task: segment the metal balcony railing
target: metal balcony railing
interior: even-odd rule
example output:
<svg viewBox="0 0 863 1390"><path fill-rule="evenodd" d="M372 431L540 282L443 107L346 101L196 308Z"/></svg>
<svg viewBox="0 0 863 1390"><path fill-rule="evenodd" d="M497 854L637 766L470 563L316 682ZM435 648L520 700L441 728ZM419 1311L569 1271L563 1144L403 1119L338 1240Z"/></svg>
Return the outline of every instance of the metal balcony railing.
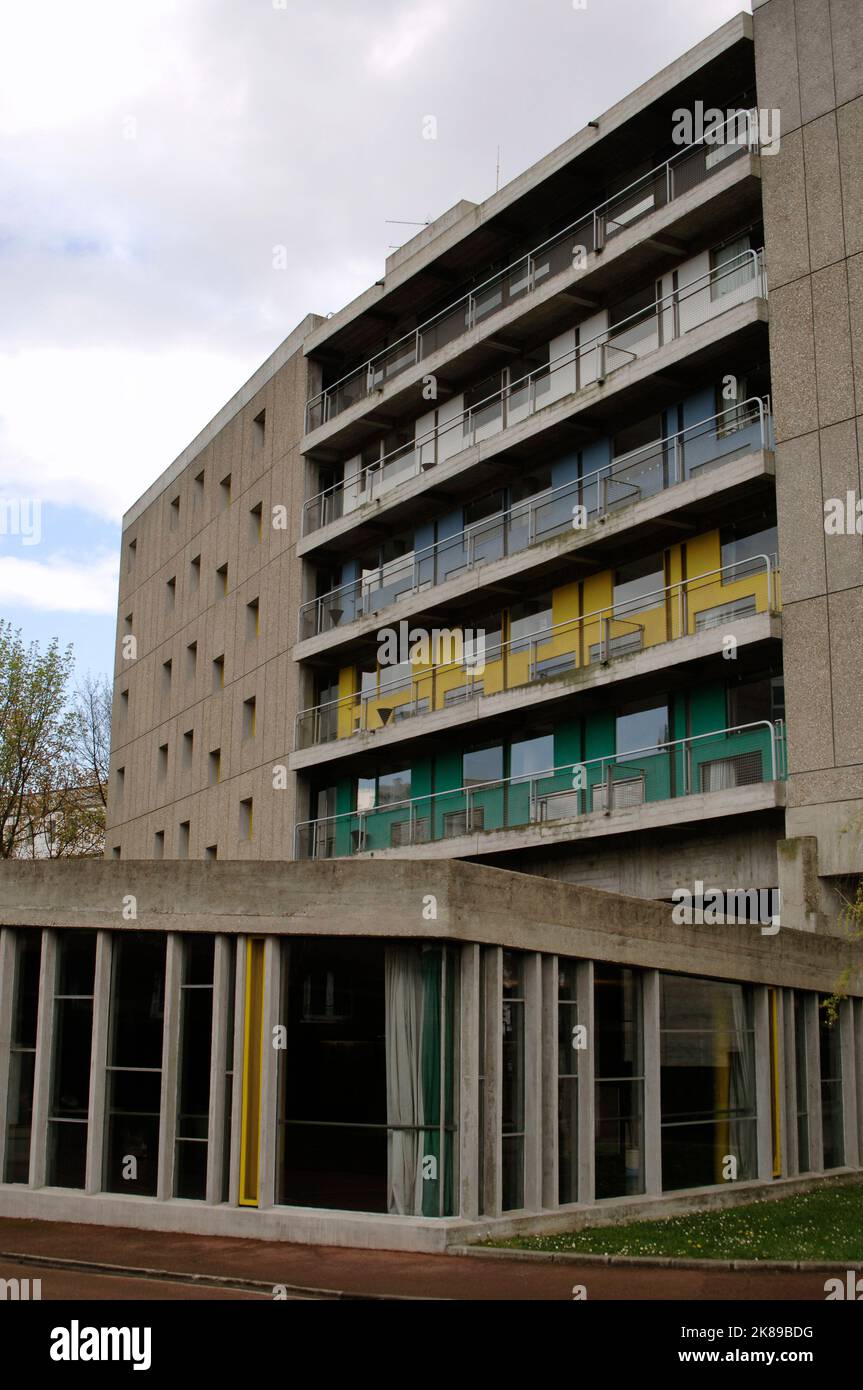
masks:
<svg viewBox="0 0 863 1390"><path fill-rule="evenodd" d="M762 611L775 612L779 609L777 556L762 553L650 591L505 642L465 642L457 629L454 634L457 657L418 668L415 674L382 680L374 692L358 692L299 711L295 720L294 749L300 750L388 727L460 703L536 683L687 636ZM759 582L728 595L721 591L750 577ZM487 690L489 667L494 673L493 689ZM765 579L763 601L759 593L761 577Z"/></svg>
<svg viewBox="0 0 863 1390"><path fill-rule="evenodd" d="M737 111L723 124L723 143L699 141L683 149L485 281L308 400L305 419L306 434L319 427L475 327L487 316L521 299L557 275L574 267L576 247L586 252L600 251L615 235L699 185L734 158L759 151L757 113Z"/></svg>
<svg viewBox="0 0 863 1390"><path fill-rule="evenodd" d="M657 494L717 465L743 450L770 449L773 443L769 398L753 397L679 431L642 446L581 477L548 490L467 527L452 536L387 563L376 572L336 588L299 608L298 640L315 636L369 615L484 564L518 554L539 543L583 527L578 523L596 519L619 507Z"/></svg>
<svg viewBox="0 0 863 1390"><path fill-rule="evenodd" d="M393 486L434 468L439 461L440 443L455 430L461 432L461 449L471 448L481 428L485 438L527 418L543 408L596 382L601 384L615 369L651 352L741 302L766 293L763 251L748 250L633 314L515 381L510 381L452 419L384 455L372 465L308 499L303 506L301 531L304 536L375 500ZM699 294L705 300L699 314L683 326L681 313ZM551 386L568 385L551 402ZM556 374L569 370L571 381ZM460 449L447 455L450 462Z"/></svg>
<svg viewBox="0 0 863 1390"><path fill-rule="evenodd" d="M784 779L786 775L784 722L764 720L528 774L470 785L302 823L295 825L295 859L328 858L426 844L482 831L520 829L543 823L573 821L594 813L609 814L638 805Z"/></svg>

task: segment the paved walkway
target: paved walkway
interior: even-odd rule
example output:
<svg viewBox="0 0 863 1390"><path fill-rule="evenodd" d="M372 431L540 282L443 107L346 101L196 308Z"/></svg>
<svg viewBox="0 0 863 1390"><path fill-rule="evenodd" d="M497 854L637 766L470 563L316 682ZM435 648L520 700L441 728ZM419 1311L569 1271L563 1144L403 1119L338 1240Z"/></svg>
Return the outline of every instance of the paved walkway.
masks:
<svg viewBox="0 0 863 1390"><path fill-rule="evenodd" d="M228 1280L228 1285L255 1297L277 1283L295 1289L356 1296L474 1300L571 1300L573 1285L583 1284L591 1300L823 1300L825 1273L758 1271L709 1271L544 1264L514 1260L362 1250L0 1218L0 1277L42 1277L42 1300L76 1297L189 1298L224 1296L227 1290L134 1277L141 1270ZM10 1254L115 1267L111 1273L50 1268L28 1263L27 1269L8 1259ZM98 1293L111 1281L119 1292ZM244 1280L265 1287L242 1290Z"/></svg>

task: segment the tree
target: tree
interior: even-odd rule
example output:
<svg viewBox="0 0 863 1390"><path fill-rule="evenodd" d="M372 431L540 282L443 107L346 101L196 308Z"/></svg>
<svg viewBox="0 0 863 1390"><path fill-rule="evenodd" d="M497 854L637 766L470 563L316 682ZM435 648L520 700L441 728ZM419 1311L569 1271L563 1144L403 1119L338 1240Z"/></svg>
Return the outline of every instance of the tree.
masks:
<svg viewBox="0 0 863 1390"><path fill-rule="evenodd" d="M0 619L0 858L10 858L34 852L37 808L41 805L40 815L46 814L46 790L67 779L71 749L73 722L71 713L66 707L66 691L73 664L71 647L61 650L55 638L43 653L35 642L25 646L20 631L13 631L11 624Z"/></svg>
<svg viewBox="0 0 863 1390"><path fill-rule="evenodd" d="M94 677L89 674L79 686L73 710L74 718L74 748L77 764L89 782L104 812L107 804L107 794L111 733L112 689L108 677Z"/></svg>

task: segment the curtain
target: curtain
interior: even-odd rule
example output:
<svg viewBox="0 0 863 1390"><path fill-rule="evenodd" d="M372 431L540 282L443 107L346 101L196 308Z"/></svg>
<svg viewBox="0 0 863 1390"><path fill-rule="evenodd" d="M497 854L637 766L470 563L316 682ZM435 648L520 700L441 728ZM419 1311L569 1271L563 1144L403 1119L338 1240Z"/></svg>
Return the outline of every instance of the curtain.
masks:
<svg viewBox="0 0 863 1390"><path fill-rule="evenodd" d="M730 1132L730 1151L738 1156L738 1178L757 1177L757 1142L754 1039L748 1024L747 994L742 987L736 986L731 991L732 1002L729 1109L731 1113Z"/></svg>
<svg viewBox="0 0 863 1390"><path fill-rule="evenodd" d="M737 765L734 759L719 759L701 764L701 791L706 792L718 791L736 787L738 783L737 778Z"/></svg>
<svg viewBox="0 0 863 1390"><path fill-rule="evenodd" d="M424 986L421 955L416 948L409 946L395 946L385 949L386 1055L387 1125L421 1125L423 1121L422 1039ZM388 1136L388 1213L403 1215L414 1215L422 1212L422 1134L420 1130L390 1129Z"/></svg>
<svg viewBox="0 0 863 1390"><path fill-rule="evenodd" d="M444 1132L444 1148L442 1153L440 1123L449 1124L453 1077L454 955L447 951L445 1053L441 1058L441 995L443 951L439 945L387 947L385 957L387 1126L416 1126L412 1129L390 1128L388 1136L388 1211L393 1214L434 1216L452 1211L452 1134ZM441 1116L441 1090L444 1094L444 1112ZM442 1059L446 1074L441 1076ZM444 1185L441 1205L441 1181Z"/></svg>

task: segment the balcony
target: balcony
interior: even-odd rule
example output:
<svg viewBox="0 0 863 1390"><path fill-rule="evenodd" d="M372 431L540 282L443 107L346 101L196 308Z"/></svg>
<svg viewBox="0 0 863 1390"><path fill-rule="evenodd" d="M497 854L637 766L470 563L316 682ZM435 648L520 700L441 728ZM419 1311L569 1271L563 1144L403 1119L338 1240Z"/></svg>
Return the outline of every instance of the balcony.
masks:
<svg viewBox="0 0 863 1390"><path fill-rule="evenodd" d="M429 858L426 847L436 844L441 852L456 855L484 853L516 847L509 832L528 834L526 844L545 837L549 827L560 840L610 832L616 815L632 821L631 812L692 798L707 805L707 814L733 814L736 791L776 783L786 778L785 726L781 720L755 722L636 750L623 756L609 755L532 774L440 791L379 807L297 824L294 851L295 859L326 858L407 850ZM750 799L754 803L769 805L770 797Z"/></svg>
<svg viewBox="0 0 863 1390"><path fill-rule="evenodd" d="M377 733L410 723L410 732L423 733L423 725L436 713L472 707L473 717L482 718L484 703L506 692L558 684L560 695L571 694L573 679L627 657L762 614L776 614L780 608L780 582L775 556L759 555L733 563L544 628L534 636L465 645L459 631L454 634L458 658L434 663L387 680L385 667L375 693L359 692L300 711L296 716L294 749L303 750L326 744L340 744L358 735Z"/></svg>
<svg viewBox="0 0 863 1390"><path fill-rule="evenodd" d="M773 447L769 401L755 397L615 459L612 463L476 523L439 542L391 562L376 571L301 606L299 613L298 641L318 636L372 615L487 564L520 554L555 538L582 535L589 524L706 473L733 458Z"/></svg>
<svg viewBox="0 0 863 1390"><path fill-rule="evenodd" d="M529 299L533 292L567 273L590 252L601 252L615 237L663 207L683 197L737 158L758 152L757 122L750 112L739 111L727 121L723 144L699 142L682 150L534 248L530 252L485 281L320 392L306 403L306 435L326 424L351 407L378 392L409 369L414 368L500 310Z"/></svg>
<svg viewBox="0 0 863 1390"><path fill-rule="evenodd" d="M358 471L303 503L301 534L303 538L337 521L382 500L401 484L435 470L445 460L449 469L457 467L459 456L484 441L540 415L594 385L603 385L616 371L656 352L694 330L754 298L766 297L766 284L763 251L748 250L626 318L489 395L444 423L383 456L375 465Z"/></svg>

